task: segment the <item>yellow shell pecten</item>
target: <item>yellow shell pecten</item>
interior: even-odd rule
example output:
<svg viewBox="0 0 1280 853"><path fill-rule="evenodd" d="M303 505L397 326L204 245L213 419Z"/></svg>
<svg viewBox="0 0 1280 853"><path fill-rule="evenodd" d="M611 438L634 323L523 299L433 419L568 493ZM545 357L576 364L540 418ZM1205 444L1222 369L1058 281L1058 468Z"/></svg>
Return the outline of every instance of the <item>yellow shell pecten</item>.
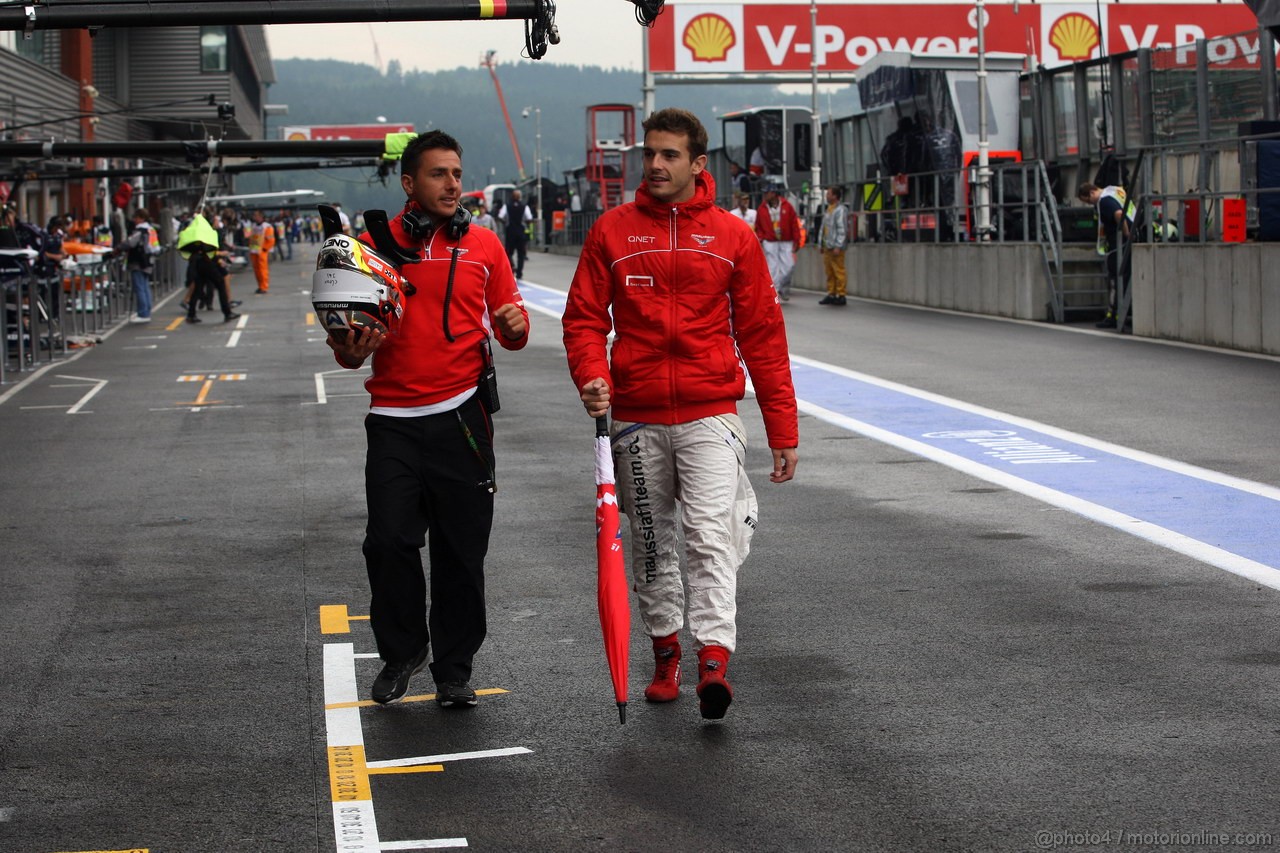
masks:
<svg viewBox="0 0 1280 853"><path fill-rule="evenodd" d="M1049 41L1058 51L1061 58L1068 60L1085 60L1090 58L1100 43L1098 27L1093 20L1084 14L1074 12L1065 15L1058 19L1051 28Z"/></svg>
<svg viewBox="0 0 1280 853"><path fill-rule="evenodd" d="M689 49L696 61L718 62L724 60L728 51L736 44L736 38L731 24L722 16L707 12L692 19L686 27L682 41L683 45Z"/></svg>

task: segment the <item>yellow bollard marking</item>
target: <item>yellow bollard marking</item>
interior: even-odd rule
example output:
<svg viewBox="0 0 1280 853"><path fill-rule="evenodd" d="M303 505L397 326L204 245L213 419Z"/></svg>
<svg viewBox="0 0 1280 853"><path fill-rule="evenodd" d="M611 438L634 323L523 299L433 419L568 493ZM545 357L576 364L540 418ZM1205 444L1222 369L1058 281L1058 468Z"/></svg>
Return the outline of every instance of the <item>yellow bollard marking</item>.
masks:
<svg viewBox="0 0 1280 853"><path fill-rule="evenodd" d="M362 701L327 704L325 710L334 710L352 708L372 707L379 704L371 700L360 700ZM434 701L435 693L407 696L398 701L404 703ZM508 693L509 691L499 688L476 689L477 696L493 696Z"/></svg>
<svg viewBox="0 0 1280 853"><path fill-rule="evenodd" d="M370 801L371 797L364 747L360 745L329 746L328 753L332 802Z"/></svg>
<svg viewBox="0 0 1280 853"><path fill-rule="evenodd" d="M350 616L346 605L320 605L320 626L322 634L329 634L350 633L350 621L367 621L371 618L367 615L361 616Z"/></svg>
<svg viewBox="0 0 1280 853"><path fill-rule="evenodd" d="M166 331L171 331L175 330L184 323L186 317L179 317L169 323L166 327Z"/></svg>
<svg viewBox="0 0 1280 853"><path fill-rule="evenodd" d="M313 312L307 312L306 315L305 325L310 326L316 325L316 314Z"/></svg>

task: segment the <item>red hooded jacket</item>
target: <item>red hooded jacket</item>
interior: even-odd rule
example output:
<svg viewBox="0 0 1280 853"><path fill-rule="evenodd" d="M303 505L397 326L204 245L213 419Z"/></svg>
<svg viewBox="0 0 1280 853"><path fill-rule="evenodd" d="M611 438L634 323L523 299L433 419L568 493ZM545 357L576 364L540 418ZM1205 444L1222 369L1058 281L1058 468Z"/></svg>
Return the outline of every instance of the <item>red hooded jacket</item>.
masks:
<svg viewBox="0 0 1280 853"><path fill-rule="evenodd" d="M776 223L773 214L767 203L762 203L758 209L755 228L759 240L798 243L800 236L800 222L794 207L783 197L780 202Z"/></svg>
<svg viewBox="0 0 1280 853"><path fill-rule="evenodd" d="M798 445L797 412L783 318L760 245L749 226L714 204L714 182L707 172L697 175L695 195L688 203L668 204L655 200L642 185L634 201L604 213L588 234L570 290L563 318L564 338L571 373L577 388L600 376L610 384L612 412L620 420L673 425L736 411L736 402L745 396L744 361L761 406L770 448L792 448ZM615 341L606 355L607 336L616 329Z"/></svg>
<svg viewBox="0 0 1280 853"><path fill-rule="evenodd" d="M391 233L399 244L422 259L417 263L405 265L400 272L417 290L405 299L405 311L398 333L388 337L373 355L372 376L363 383L371 396L371 406L404 408L423 406L443 401L476 386L484 363L480 344L494 331L493 310L511 302L529 319L501 241L489 230L474 226L455 244L447 240L446 228L438 228L428 240L414 240L404 231L401 214L390 220ZM448 326L454 341L447 340L444 329L444 300L453 247L460 248L449 309ZM497 331L493 335L504 349L519 350L528 342L528 333L513 342ZM359 238L372 246L372 241L366 233Z"/></svg>

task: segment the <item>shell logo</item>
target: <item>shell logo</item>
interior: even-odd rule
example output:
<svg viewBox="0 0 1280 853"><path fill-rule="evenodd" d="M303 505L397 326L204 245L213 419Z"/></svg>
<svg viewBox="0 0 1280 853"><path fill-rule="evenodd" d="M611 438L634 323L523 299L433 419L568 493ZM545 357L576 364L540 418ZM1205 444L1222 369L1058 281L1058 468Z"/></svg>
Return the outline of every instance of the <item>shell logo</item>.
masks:
<svg viewBox="0 0 1280 853"><path fill-rule="evenodd" d="M1092 57L1093 51L1100 45L1100 36L1097 24L1089 16L1076 12L1072 12L1061 17L1052 25L1049 36L1049 43L1057 49L1061 58L1067 60L1086 60Z"/></svg>
<svg viewBox="0 0 1280 853"><path fill-rule="evenodd" d="M287 141L292 141L309 140L309 134L295 130L289 134Z"/></svg>
<svg viewBox="0 0 1280 853"><path fill-rule="evenodd" d="M724 61L729 50L738 43L731 23L719 14L707 13L697 16L688 22L682 38L682 44L690 50L695 60L705 62L717 62Z"/></svg>

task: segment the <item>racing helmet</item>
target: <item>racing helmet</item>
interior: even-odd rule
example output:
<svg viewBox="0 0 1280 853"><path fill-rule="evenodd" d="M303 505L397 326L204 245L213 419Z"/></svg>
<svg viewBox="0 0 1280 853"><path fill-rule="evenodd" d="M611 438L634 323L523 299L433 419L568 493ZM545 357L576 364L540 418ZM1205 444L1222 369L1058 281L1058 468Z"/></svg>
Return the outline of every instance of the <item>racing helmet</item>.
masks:
<svg viewBox="0 0 1280 853"><path fill-rule="evenodd" d="M405 305L404 294L406 283L393 264L371 247L345 234L337 234L326 239L318 254L316 270L313 274L311 299L318 319L323 328L337 340L344 341L348 331L369 328L391 333L398 331Z"/></svg>

